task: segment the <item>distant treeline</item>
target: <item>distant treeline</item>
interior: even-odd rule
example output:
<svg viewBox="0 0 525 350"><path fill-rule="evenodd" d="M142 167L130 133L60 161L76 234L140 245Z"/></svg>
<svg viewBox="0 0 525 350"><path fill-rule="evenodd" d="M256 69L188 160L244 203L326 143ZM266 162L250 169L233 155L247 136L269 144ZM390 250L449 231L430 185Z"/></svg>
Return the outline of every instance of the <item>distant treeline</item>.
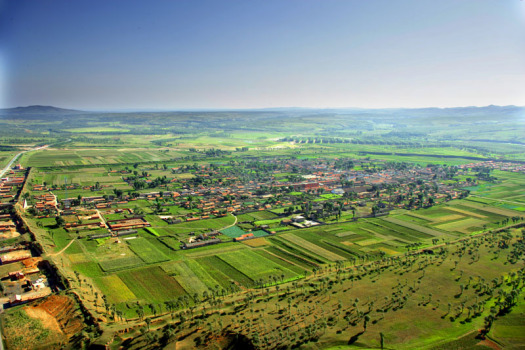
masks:
<svg viewBox="0 0 525 350"><path fill-rule="evenodd" d="M0 151L16 151L20 149L17 147L12 146L0 145Z"/></svg>
<svg viewBox="0 0 525 350"><path fill-rule="evenodd" d="M72 141L81 143L100 144L121 144L123 143L120 138L116 137L110 138L92 138L84 136L78 136L74 137L71 137Z"/></svg>
<svg viewBox="0 0 525 350"><path fill-rule="evenodd" d="M412 142L379 138L355 138L351 139L328 137L286 137L279 140L283 142L293 142L303 144L337 144L335 143L344 144L382 145L391 145L407 147L415 147L419 148L428 147L455 147L457 146L450 143L436 143L424 142L426 143L412 141Z"/></svg>

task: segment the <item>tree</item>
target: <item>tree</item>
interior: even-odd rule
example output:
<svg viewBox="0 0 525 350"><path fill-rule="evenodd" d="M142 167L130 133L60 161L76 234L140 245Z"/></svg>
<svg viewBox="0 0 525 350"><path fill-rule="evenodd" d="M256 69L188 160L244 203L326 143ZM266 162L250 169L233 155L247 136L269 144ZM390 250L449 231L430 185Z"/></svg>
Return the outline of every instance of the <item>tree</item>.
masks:
<svg viewBox="0 0 525 350"><path fill-rule="evenodd" d="M56 226L60 227L64 225L65 221L61 216L56 216L55 218L56 222Z"/></svg>
<svg viewBox="0 0 525 350"><path fill-rule="evenodd" d="M154 315L155 317L157 313L157 309L155 304L153 303L152 303L148 305Z"/></svg>
<svg viewBox="0 0 525 350"><path fill-rule="evenodd" d="M123 191L120 189L115 189L117 188L113 189L113 191L116 197L120 198L123 194Z"/></svg>
<svg viewBox="0 0 525 350"><path fill-rule="evenodd" d="M370 316L369 315L365 315L364 318L363 329L365 330L367 329L367 325L370 320Z"/></svg>
<svg viewBox="0 0 525 350"><path fill-rule="evenodd" d="M143 307L142 305L138 305L137 312L137 314L140 320L142 320L144 316L144 312Z"/></svg>

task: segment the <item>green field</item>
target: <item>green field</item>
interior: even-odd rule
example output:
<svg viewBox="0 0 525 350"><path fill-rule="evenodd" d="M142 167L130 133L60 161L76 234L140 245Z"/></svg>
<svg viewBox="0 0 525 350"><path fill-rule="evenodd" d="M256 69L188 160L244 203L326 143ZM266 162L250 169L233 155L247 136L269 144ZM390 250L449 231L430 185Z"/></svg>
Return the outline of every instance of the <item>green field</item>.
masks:
<svg viewBox="0 0 525 350"><path fill-rule="evenodd" d="M147 264L160 262L169 260L170 259L161 252L147 240L143 238L139 238L135 239L129 240L127 242L134 253L142 260Z"/></svg>
<svg viewBox="0 0 525 350"><path fill-rule="evenodd" d="M75 292L100 328L99 347L140 349L171 348L228 347L227 338L246 340L246 348L344 349L348 348L377 349L383 333L386 349L482 348L471 335L484 327L484 320L502 293L511 290L523 273L521 229L509 227L520 224L525 210L525 177L519 163L508 163L504 160L525 161L525 147L520 144L524 124L510 111L498 113L474 108L460 112L448 109L372 111L328 110L189 112L94 115L69 118L5 119L4 144L28 149L38 144L52 144L44 150L30 151L21 156L20 164L31 167L25 190L29 207L20 213L34 231L37 242L68 283L63 288ZM106 204L99 210L106 221L141 216L152 225L127 236L88 240L89 235L109 232L104 226L94 229L70 228L69 224L94 222L95 205L88 196ZM504 348L523 348L523 298L520 294L510 313L498 315L489 336ZM204 239L219 230L221 243L182 251L181 242ZM40 195L51 193L58 197L60 210L36 210ZM320 225L301 229L282 221L301 214ZM266 238L236 243L233 239L247 233ZM67 209L59 203L63 198L85 199ZM77 348L87 347L88 337L73 335ZM103 306L114 307L127 319L115 319ZM1 266L4 276L13 269L23 269L22 263ZM0 162L6 164L12 151L1 153ZM140 308L145 308L146 319L138 318ZM160 315L153 315L148 305L156 307ZM164 195L145 197L150 191ZM168 313L170 301L178 305ZM168 224L169 216L181 223Z"/></svg>
<svg viewBox="0 0 525 350"><path fill-rule="evenodd" d="M244 250L239 252L220 254L218 256L219 258L234 268L238 270L255 282L261 280L265 281L270 280L275 277L281 280L287 280L295 277L298 275L291 270L273 262L273 261L267 259L250 250Z"/></svg>
<svg viewBox="0 0 525 350"><path fill-rule="evenodd" d="M149 268L139 269L131 271L127 271L118 273L118 276L131 292L140 300L146 300L154 302L162 302L174 299L185 294L185 291L179 283L173 278L168 275L159 267L147 267Z"/></svg>

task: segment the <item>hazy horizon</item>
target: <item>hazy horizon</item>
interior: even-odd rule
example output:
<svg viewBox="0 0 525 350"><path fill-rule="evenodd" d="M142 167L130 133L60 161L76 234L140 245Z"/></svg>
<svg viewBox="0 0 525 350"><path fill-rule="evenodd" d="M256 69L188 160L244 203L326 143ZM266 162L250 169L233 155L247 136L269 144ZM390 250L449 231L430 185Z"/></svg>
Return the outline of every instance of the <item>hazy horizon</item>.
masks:
<svg viewBox="0 0 525 350"><path fill-rule="evenodd" d="M256 111L291 110L335 110L333 111L353 110L357 111L361 110L365 111L376 110L395 110L440 109L485 108L494 107L503 108L508 107L525 108L525 106L513 105L499 105L489 104L491 105L477 106L449 106L439 107L433 106L411 107L379 107L375 108L353 107L310 107L306 106L302 107L296 106L259 107L247 108L229 108L225 107L221 108L215 108L211 107L207 108L192 107L184 108L144 108L140 109L126 108L104 109L90 108L88 109L72 108L62 106L42 105L12 106L13 107L0 108L0 110L7 110L20 108L41 107L49 107L84 112L118 113L123 113L127 112L131 113L136 112L183 112L206 111L212 112L235 111Z"/></svg>
<svg viewBox="0 0 525 350"><path fill-rule="evenodd" d="M34 105L46 105L90 111L174 110L234 110L280 108L346 109L413 108L446 108L495 105L525 106L525 3L517 0L439 1L420 0L416 1L268 1L250 4L240 1L161 1L152 3L143 1L7 1L0 2L0 108Z"/></svg>

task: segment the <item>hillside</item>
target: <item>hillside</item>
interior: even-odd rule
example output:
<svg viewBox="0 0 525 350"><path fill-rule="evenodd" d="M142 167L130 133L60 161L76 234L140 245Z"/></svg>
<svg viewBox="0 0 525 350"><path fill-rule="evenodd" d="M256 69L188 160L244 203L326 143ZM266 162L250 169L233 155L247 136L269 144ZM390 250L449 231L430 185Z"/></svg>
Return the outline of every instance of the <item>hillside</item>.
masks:
<svg viewBox="0 0 525 350"><path fill-rule="evenodd" d="M10 108L4 109L0 109L0 114L7 114L12 115L10 114L23 115L31 115L54 114L63 114L82 113L82 111L69 109L65 109L52 106L33 105L31 106Z"/></svg>

